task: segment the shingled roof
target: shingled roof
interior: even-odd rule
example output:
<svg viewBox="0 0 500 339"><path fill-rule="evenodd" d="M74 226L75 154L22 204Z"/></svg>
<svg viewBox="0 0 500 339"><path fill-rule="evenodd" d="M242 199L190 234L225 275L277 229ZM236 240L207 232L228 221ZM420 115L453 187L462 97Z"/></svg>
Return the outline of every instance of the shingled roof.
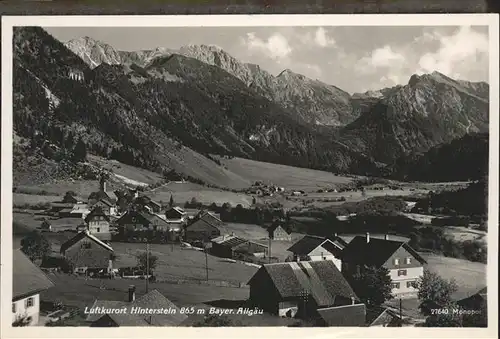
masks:
<svg viewBox="0 0 500 339"><path fill-rule="evenodd" d="M110 221L109 216L105 214L103 210L100 206L97 206L93 208L87 216L86 215L85 222L89 223L87 222L91 221L89 220L96 216L100 216L104 218L105 220L109 222Z"/></svg>
<svg viewBox="0 0 500 339"><path fill-rule="evenodd" d="M337 254L341 251L343 247L339 244L335 244L332 240L324 237L315 236L311 235L306 235L301 239L291 246L288 250L293 253L299 255L307 255L317 247L322 246L333 254Z"/></svg>
<svg viewBox="0 0 500 339"><path fill-rule="evenodd" d="M263 265L247 284L251 285L257 279L261 279L264 273L271 279L282 298L293 297L299 297L305 289L309 292L319 306L330 306L334 304L336 295L349 299L353 297L357 300L359 300L349 284L332 261L326 260L324 261L298 262L291 262L268 264Z"/></svg>
<svg viewBox="0 0 500 339"><path fill-rule="evenodd" d="M54 283L19 249L13 250L13 293L12 295L13 301L21 299L40 292L54 286Z"/></svg>
<svg viewBox="0 0 500 339"><path fill-rule="evenodd" d="M377 267L381 266L401 247L403 247L422 264L427 263L421 256L406 243L400 241L371 238L368 243L365 236L356 236L344 249L341 255L341 259L346 262L357 263Z"/></svg>
<svg viewBox="0 0 500 339"><path fill-rule="evenodd" d="M72 238L67 241L61 245L60 252L63 253L70 247L76 243L83 238L86 237L108 250L108 251L113 252L113 248L109 245L100 240L96 237L91 234L86 230L80 232Z"/></svg>
<svg viewBox="0 0 500 339"><path fill-rule="evenodd" d="M354 326L358 327L365 326L366 312L366 308L364 304L355 304L351 305L348 305L336 307L332 307L319 309L317 311L320 317L323 321L324 325L329 326L340 326L347 327Z"/></svg>
<svg viewBox="0 0 500 339"><path fill-rule="evenodd" d="M128 311L123 314L110 314L104 315L109 317L119 326L177 326L188 318L185 314L181 314L179 308L157 290L153 290L132 302L103 300L95 300L93 307L101 307L109 309L126 307ZM138 307L158 310L161 309L167 309L176 310L171 314L157 314L153 315L141 314L131 314L130 310L132 307ZM100 314L89 314L86 320L92 322L93 322L104 316Z"/></svg>

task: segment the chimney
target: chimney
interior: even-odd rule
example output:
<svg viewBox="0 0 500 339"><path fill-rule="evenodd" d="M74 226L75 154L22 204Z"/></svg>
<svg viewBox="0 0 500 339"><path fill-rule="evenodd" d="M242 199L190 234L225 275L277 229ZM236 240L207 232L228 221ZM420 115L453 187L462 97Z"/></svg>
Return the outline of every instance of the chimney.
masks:
<svg viewBox="0 0 500 339"><path fill-rule="evenodd" d="M355 300L354 296L351 296L351 302L353 306L355 304Z"/></svg>
<svg viewBox="0 0 500 339"><path fill-rule="evenodd" d="M132 302L135 301L135 285L130 285L128 291L128 302Z"/></svg>
<svg viewBox="0 0 500 339"><path fill-rule="evenodd" d="M386 233L384 239L387 240L389 240L389 235L387 234Z"/></svg>
<svg viewBox="0 0 500 339"><path fill-rule="evenodd" d="M339 237L338 236L338 233L334 233L335 238Z"/></svg>
<svg viewBox="0 0 500 339"><path fill-rule="evenodd" d="M369 243L370 241L370 236L369 232L366 232L366 242Z"/></svg>

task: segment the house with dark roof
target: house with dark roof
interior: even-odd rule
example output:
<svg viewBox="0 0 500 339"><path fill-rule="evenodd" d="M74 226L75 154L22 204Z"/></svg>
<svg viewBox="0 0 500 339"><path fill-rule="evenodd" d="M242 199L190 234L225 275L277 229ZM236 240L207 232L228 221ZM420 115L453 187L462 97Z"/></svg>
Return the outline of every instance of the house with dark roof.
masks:
<svg viewBox="0 0 500 339"><path fill-rule="evenodd" d="M185 226L184 236L184 240L187 242L202 241L207 242L214 238L221 236L221 229L215 225L201 218L195 220L189 224Z"/></svg>
<svg viewBox="0 0 500 339"><path fill-rule="evenodd" d="M384 307L368 307L366 310L366 326L373 327L399 327L400 322L400 318L398 314L392 310Z"/></svg>
<svg viewBox="0 0 500 339"><path fill-rule="evenodd" d="M109 214L106 214L100 206L94 205L92 211L86 216L85 221L87 225L87 229L89 233L93 235L99 239L105 241L111 241L110 224L110 219Z"/></svg>
<svg viewBox="0 0 500 339"><path fill-rule="evenodd" d="M98 273L111 273L113 268L114 252L113 248L108 244L102 241L87 231L78 232L78 234L61 245L60 252L70 264L73 268L74 272L79 273L91 274Z"/></svg>
<svg viewBox="0 0 500 339"><path fill-rule="evenodd" d="M117 200L117 197L114 192L110 191L107 190L107 184L106 180L104 176L101 176L100 180L99 181L99 190L91 193L88 198L88 203L92 206L97 203L101 200L104 200L110 203L115 204Z"/></svg>
<svg viewBox="0 0 500 339"><path fill-rule="evenodd" d="M23 320L29 325L32 326L39 324L40 300L40 293L54 286L54 284L21 250L17 249L13 251L13 270L12 317L12 323Z"/></svg>
<svg viewBox="0 0 500 339"><path fill-rule="evenodd" d="M182 207L172 206L174 207L171 207L165 211L165 217L167 221L171 222L175 222L182 223L186 221L188 216L184 209L180 208Z"/></svg>
<svg viewBox="0 0 500 339"><path fill-rule="evenodd" d="M335 237L331 239L328 238L310 235L306 235L301 239L291 246L288 250L293 253L293 261L315 261L332 260L340 271L342 269L340 256L342 251L347 244L346 242L339 237Z"/></svg>
<svg viewBox="0 0 500 339"><path fill-rule="evenodd" d="M89 322L91 327L109 327L132 326L177 326L183 322L188 318L185 314L181 313L178 307L157 290L153 290L136 299L135 296L135 286L131 285L129 288L127 301L103 300L96 300L92 306L86 308L87 317L85 321ZM166 310L161 314L153 314L145 313L149 310ZM94 310L108 310L107 312L91 313Z"/></svg>
<svg viewBox="0 0 500 339"><path fill-rule="evenodd" d="M340 326L348 321L341 317L342 313L331 310L340 307L344 307L344 313L350 307L358 307L359 299L347 281L332 261L326 260L324 261L291 262L264 264L247 283L250 287L250 296L249 300L252 305L272 314L290 317L300 316L301 318L312 319L324 326ZM364 312L357 309L354 313L357 317L361 317L364 324ZM355 320L354 323L358 324L362 320Z"/></svg>
<svg viewBox="0 0 500 339"><path fill-rule="evenodd" d="M387 234L384 239L370 238L369 232L364 236L356 236L351 241L343 250L341 254L342 266L343 273L348 274L354 274L361 271L367 267L384 267L388 269L392 280L393 294L398 297L413 297L418 293L417 280L423 276L423 272L426 261L413 249L406 242L390 240Z"/></svg>
<svg viewBox="0 0 500 339"><path fill-rule="evenodd" d="M457 305L465 311L469 313L464 316L462 321L463 327L488 327L487 306L487 287L483 288L474 294L461 300L457 301Z"/></svg>
<svg viewBox="0 0 500 339"><path fill-rule="evenodd" d="M269 234L270 238L270 239L278 241L291 241L291 231L283 224L285 223L278 222L274 222L267 230Z"/></svg>
<svg viewBox="0 0 500 339"><path fill-rule="evenodd" d="M104 198L101 198L101 199L95 202L92 206L92 208L98 207L101 208L104 213L109 216L113 216L117 214L117 209L116 204L108 199Z"/></svg>
<svg viewBox="0 0 500 339"><path fill-rule="evenodd" d="M153 200L149 197L141 194L136 199L135 197L134 203L138 205L143 207L143 208L152 213L160 213L162 207L161 204Z"/></svg>
<svg viewBox="0 0 500 339"><path fill-rule="evenodd" d="M232 235L223 235L218 237L211 240L212 246L210 253L217 256L227 258L237 258L239 254L244 255L248 255L258 257L264 257L268 251L268 247L264 245L239 237Z"/></svg>
<svg viewBox="0 0 500 339"><path fill-rule="evenodd" d="M366 320L366 309L365 304L359 303L357 304L351 304L342 306L322 308L317 310L318 316L315 320L316 326L329 327L333 326L338 327L364 327Z"/></svg>
<svg viewBox="0 0 500 339"><path fill-rule="evenodd" d="M203 209L195 218L195 220L199 219L204 221L216 227L221 228L225 226L224 222L220 219L218 215L210 211L204 210Z"/></svg>

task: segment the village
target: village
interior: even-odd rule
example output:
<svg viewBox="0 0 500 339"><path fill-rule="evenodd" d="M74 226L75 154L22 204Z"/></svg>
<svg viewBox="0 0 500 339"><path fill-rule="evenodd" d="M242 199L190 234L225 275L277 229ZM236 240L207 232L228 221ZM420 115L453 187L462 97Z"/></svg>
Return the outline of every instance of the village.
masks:
<svg viewBox="0 0 500 339"><path fill-rule="evenodd" d="M69 191L46 210L36 234L48 240L48 254L30 259L20 249L14 250L13 326L88 326L92 327L139 326L421 326L435 309L445 309L442 305L418 301L419 282L423 279L427 261L401 237L387 234L380 236L367 232L347 237L337 233L324 236L293 233L282 213L267 215L265 227L225 221L228 217L208 208L192 202L192 206L179 206L171 198L167 205L157 202L139 189L107 190L107 175L102 175L97 189L84 200ZM480 313L486 302L486 286L477 293L455 301L461 312ZM371 292L355 278L383 268L388 288ZM257 183L250 190L259 197L285 191L284 187L271 187ZM26 243L40 241L35 237L21 240L23 248L29 248ZM293 191L290 196L301 195L305 192Z"/></svg>

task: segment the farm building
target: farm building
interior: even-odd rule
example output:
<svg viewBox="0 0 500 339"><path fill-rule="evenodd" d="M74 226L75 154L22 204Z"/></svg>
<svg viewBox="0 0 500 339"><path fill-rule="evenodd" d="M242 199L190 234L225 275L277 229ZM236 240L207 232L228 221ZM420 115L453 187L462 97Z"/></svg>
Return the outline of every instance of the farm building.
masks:
<svg viewBox="0 0 500 339"><path fill-rule="evenodd" d="M298 316L302 318L311 319L325 326L347 326L348 320L342 315L348 312L355 318L349 320L349 324L358 325L365 322L365 314L354 291L332 261L326 261L302 262L292 262L265 264L258 270L248 283L250 287L250 296L249 300L253 306L261 308L266 312L280 316L293 317ZM344 312L338 312L338 308L342 308ZM356 310L351 312L351 307Z"/></svg>
<svg viewBox="0 0 500 339"><path fill-rule="evenodd" d="M142 207L152 213L160 213L162 207L161 204L153 200L149 197L145 195L139 195L134 201L134 203Z"/></svg>
<svg viewBox="0 0 500 339"><path fill-rule="evenodd" d="M41 224L40 228L42 231L53 232L57 232L72 231L77 232L79 227L86 227L84 222L85 221L79 218L60 218L56 219L44 219Z"/></svg>
<svg viewBox="0 0 500 339"><path fill-rule="evenodd" d="M316 326L327 327L333 326L340 327L338 326L347 327L358 327L365 326L366 318L366 308L364 304L360 303L353 304L333 307L321 308L317 310L318 315L315 322Z"/></svg>
<svg viewBox="0 0 500 339"><path fill-rule="evenodd" d="M76 218L80 218L84 219L90 212L90 209L89 209L87 204L82 203L78 203L74 205L70 213L70 217Z"/></svg>
<svg viewBox="0 0 500 339"><path fill-rule="evenodd" d="M212 225L219 228L224 227L224 223L217 214L214 213L209 211L203 210L205 211L200 211L200 213L193 219L196 220L203 220Z"/></svg>
<svg viewBox="0 0 500 339"><path fill-rule="evenodd" d="M59 216L59 212L66 209L72 209L74 206L74 204L72 203L58 202L54 202L49 206L51 206L49 210L46 211L46 213L51 215L58 216Z"/></svg>
<svg viewBox="0 0 500 339"><path fill-rule="evenodd" d="M293 253L293 261L314 261L329 260L333 261L338 269L341 270L342 268L340 256L343 249L347 244L345 241L338 237L334 237L331 239L310 235L306 235L287 250Z"/></svg>
<svg viewBox="0 0 500 339"><path fill-rule="evenodd" d="M182 210L186 213L187 219L187 220L191 220L195 218L200 212L200 210L198 209L189 208L185 208Z"/></svg>
<svg viewBox="0 0 500 339"><path fill-rule="evenodd" d="M67 194L69 193L65 194L62 200L63 203L66 203L77 204L79 201L77 197L71 194Z"/></svg>
<svg viewBox="0 0 500 339"><path fill-rule="evenodd" d="M221 235L221 230L219 227L215 226L208 222L203 219L198 219L185 226L184 236L184 240L187 242L202 241L206 242Z"/></svg>
<svg viewBox="0 0 500 339"><path fill-rule="evenodd" d="M187 214L184 210L184 209L175 206L170 208L166 210L165 215L167 221L176 222L177 222L181 223L186 221L187 219Z"/></svg>
<svg viewBox="0 0 500 339"><path fill-rule="evenodd" d="M125 234L129 231L140 231L149 229L150 221L146 216L146 214L142 212L131 210L129 210L122 215L117 221L116 219L116 224L121 234Z"/></svg>
<svg viewBox="0 0 500 339"><path fill-rule="evenodd" d="M89 233L88 231L83 231L61 245L60 252L72 266L75 272L80 273L97 273L101 272L106 273L111 273L113 266L114 251L111 246L105 243Z"/></svg>
<svg viewBox="0 0 500 339"><path fill-rule="evenodd" d="M88 232L96 237L101 240L106 241L111 241L110 226L110 217L103 210L100 206L95 206L85 219L85 221L87 224L87 228Z"/></svg>
<svg viewBox="0 0 500 339"><path fill-rule="evenodd" d="M117 200L117 197L115 193L111 191L107 191L107 183L105 178L101 176L99 183L99 190L90 194L88 198L88 202L91 206L95 204L101 200L105 200L109 202L114 204Z"/></svg>
<svg viewBox="0 0 500 339"><path fill-rule="evenodd" d="M289 231L287 227L282 223L276 222L268 228L268 232L271 239L279 241L291 241L291 231Z"/></svg>
<svg viewBox="0 0 500 339"><path fill-rule="evenodd" d="M20 250L16 248L13 253L12 298L12 323L21 321L29 326L35 326L39 324L40 301L40 293L54 286L53 282Z"/></svg>
<svg viewBox="0 0 500 339"><path fill-rule="evenodd" d="M90 309L125 310L122 312L114 312L91 314L87 316L86 321L93 327L109 327L132 326L178 326L188 318L187 315L183 314L178 307L157 290L153 290L136 299L135 296L135 286L130 286L126 301L104 300L96 300ZM144 312L149 309L160 310L171 310L162 314L157 314L151 315ZM143 310L142 314L139 310Z"/></svg>
<svg viewBox="0 0 500 339"><path fill-rule="evenodd" d="M249 240L234 236L230 235L223 235L211 240L212 246L211 250L211 254L221 257L228 258L236 258L238 254L249 255L257 257L264 257L268 251L268 247L264 245L253 242Z"/></svg>
<svg viewBox="0 0 500 339"><path fill-rule="evenodd" d="M118 214L117 213L117 209L115 203L114 203L107 199L103 198L99 200L92 205L92 208L96 207L100 207L105 214L109 216Z"/></svg>
<svg viewBox="0 0 500 339"><path fill-rule="evenodd" d="M389 269L393 287L393 295L400 297L412 297L416 295L418 291L416 284L417 280L423 275L423 266L427 262L405 242L390 240L386 234L385 239L370 238L369 232L364 236L356 236L343 250L341 255L342 265L342 271L352 275L368 267L384 267Z"/></svg>

